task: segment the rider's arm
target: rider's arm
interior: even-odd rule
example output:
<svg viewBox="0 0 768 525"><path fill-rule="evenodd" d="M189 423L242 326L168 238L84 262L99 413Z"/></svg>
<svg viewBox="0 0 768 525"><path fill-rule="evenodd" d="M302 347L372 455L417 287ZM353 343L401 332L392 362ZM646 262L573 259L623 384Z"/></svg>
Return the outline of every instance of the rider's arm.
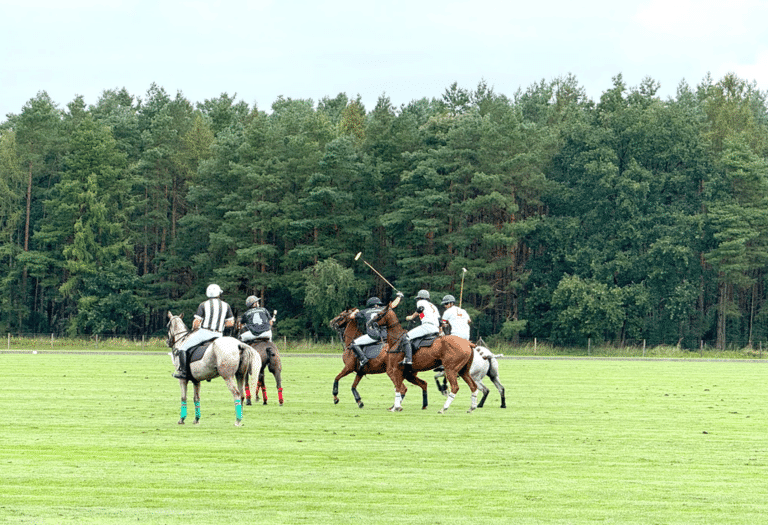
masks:
<svg viewBox="0 0 768 525"><path fill-rule="evenodd" d="M195 317L193 321L192 328L192 330L196 330L200 328L202 321L202 319L198 317Z"/></svg>

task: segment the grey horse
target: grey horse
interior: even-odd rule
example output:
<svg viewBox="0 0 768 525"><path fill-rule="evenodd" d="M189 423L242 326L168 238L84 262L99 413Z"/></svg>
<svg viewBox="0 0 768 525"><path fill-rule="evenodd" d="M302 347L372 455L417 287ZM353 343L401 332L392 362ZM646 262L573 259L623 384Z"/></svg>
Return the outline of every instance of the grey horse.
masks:
<svg viewBox="0 0 768 525"><path fill-rule="evenodd" d="M200 416L200 382L222 376L233 397L236 411L236 419L235 426L242 426L242 403L244 396L244 383L247 376L252 375L254 370L261 370L261 358L251 347L232 337L219 337L208 346L202 358L190 363L190 367L194 389L195 417L194 424L199 424ZM178 367L178 353L177 346L186 339L190 333L183 321L181 316L174 316L169 310L168 336L167 345L173 349L172 356L174 367ZM179 379L181 391L181 408L179 424L184 424L187 416L187 388L189 379Z"/></svg>

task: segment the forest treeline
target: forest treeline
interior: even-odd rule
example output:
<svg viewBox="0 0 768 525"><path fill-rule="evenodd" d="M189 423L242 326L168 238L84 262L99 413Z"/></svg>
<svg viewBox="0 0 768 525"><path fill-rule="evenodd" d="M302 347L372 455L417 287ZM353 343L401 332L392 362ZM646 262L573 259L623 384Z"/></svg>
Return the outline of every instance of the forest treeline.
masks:
<svg viewBox="0 0 768 525"><path fill-rule="evenodd" d="M195 104L154 84L140 97L121 89L105 90L94 105L78 97L62 108L42 91L0 124L0 331L85 334L155 334L164 331L168 310L192 316L209 282L217 282L236 311L243 312L245 296L256 294L278 315L277 333L290 338L329 333L328 320L345 307L361 305L369 295L392 298L392 289L362 262L366 261L409 298L425 287L436 304L448 292L460 299L473 318L473 333L510 341L522 336L557 342L638 340L696 348L702 340L743 346L768 337L768 115L765 94L754 84L730 74L717 81L708 76L695 89L681 81L675 96L662 101L653 78L629 88L619 74L596 102L590 99L572 75L538 83L507 97L481 81L475 89L450 85L441 96L395 107L384 94L370 110L344 93L318 101L277 98L266 112L225 94Z"/></svg>

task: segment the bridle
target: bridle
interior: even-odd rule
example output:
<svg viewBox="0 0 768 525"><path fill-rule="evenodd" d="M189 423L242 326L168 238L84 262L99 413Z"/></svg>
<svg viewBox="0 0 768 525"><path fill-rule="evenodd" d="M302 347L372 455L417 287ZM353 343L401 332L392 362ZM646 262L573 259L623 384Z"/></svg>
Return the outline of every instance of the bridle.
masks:
<svg viewBox="0 0 768 525"><path fill-rule="evenodd" d="M179 316L172 316L169 320L167 325L168 331L168 338L166 343L170 348L174 348L176 341L185 338L189 333ZM172 333L172 325L175 325L179 323L184 326L184 330L177 333ZM173 322L177 320L177 323Z"/></svg>

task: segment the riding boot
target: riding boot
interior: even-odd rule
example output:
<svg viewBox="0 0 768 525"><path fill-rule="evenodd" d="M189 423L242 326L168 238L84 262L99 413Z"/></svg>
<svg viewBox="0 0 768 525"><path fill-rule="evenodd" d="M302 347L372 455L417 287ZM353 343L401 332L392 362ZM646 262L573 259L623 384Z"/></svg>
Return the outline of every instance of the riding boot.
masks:
<svg viewBox="0 0 768 525"><path fill-rule="evenodd" d="M180 379L188 379L187 374L187 362L188 356L186 350L177 350L179 366L177 370L173 377Z"/></svg>
<svg viewBox="0 0 768 525"><path fill-rule="evenodd" d="M412 362L413 348L412 343L406 335L403 340L403 347L405 354L405 359L399 364L406 366L411 366Z"/></svg>
<svg viewBox="0 0 768 525"><path fill-rule="evenodd" d="M356 344L352 344L350 347L353 351L358 359L359 362L358 367L358 371L362 371L363 368L368 361L367 357L360 346Z"/></svg>

